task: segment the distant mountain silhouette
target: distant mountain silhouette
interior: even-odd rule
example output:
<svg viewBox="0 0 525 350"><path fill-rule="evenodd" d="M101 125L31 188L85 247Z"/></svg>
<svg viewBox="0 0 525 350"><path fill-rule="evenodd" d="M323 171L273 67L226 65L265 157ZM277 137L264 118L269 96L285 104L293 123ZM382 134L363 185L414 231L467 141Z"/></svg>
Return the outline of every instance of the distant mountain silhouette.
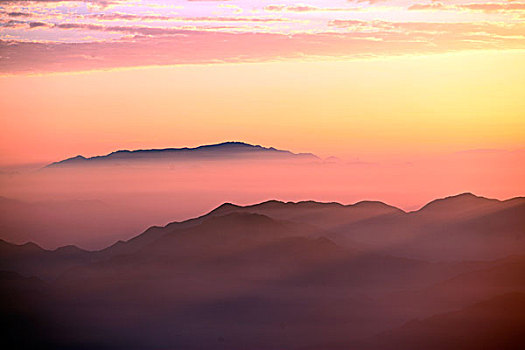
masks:
<svg viewBox="0 0 525 350"><path fill-rule="evenodd" d="M276 149L272 147L267 148L259 145L253 145L242 142L223 142L223 143L204 145L193 148L186 147L182 148L149 149L131 150L120 150L105 155L86 158L80 155L50 164L45 167L50 168L69 166L90 165L118 163L135 162L166 161L214 160L241 159L295 159L318 160L319 158L313 154L309 153L293 153L289 151Z"/></svg>

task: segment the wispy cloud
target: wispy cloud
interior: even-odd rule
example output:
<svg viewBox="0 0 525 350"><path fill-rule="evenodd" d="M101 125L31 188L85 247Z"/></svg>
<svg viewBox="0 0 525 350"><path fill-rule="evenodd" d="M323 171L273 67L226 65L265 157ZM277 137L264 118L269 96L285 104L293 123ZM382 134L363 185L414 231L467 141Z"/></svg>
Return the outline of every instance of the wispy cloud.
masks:
<svg viewBox="0 0 525 350"><path fill-rule="evenodd" d="M317 1L263 3L251 1L190 0L173 3L159 0L147 0L139 2L119 0L0 0L0 71L5 72L69 70L138 65L212 62L273 59L281 59L285 57L394 55L401 53L417 53L480 49L525 48L522 20L525 13L525 1L481 1L451 0L446 2L399 0L328 0L321 4ZM154 47L146 41L145 36L159 47Z"/></svg>

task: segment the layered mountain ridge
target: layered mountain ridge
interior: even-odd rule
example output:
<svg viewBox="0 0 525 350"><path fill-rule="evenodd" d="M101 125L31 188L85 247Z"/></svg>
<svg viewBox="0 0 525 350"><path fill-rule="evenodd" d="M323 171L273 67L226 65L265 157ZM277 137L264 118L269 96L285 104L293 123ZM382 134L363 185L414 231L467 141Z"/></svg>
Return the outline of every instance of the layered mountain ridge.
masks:
<svg viewBox="0 0 525 350"><path fill-rule="evenodd" d="M85 251L69 245L49 252L32 243L16 245L0 241L0 269L1 311L8 321L3 341L42 348L87 349L153 349L171 348L232 350L250 348L268 350L277 348L306 349L312 346L330 350L354 348L385 350L400 347L409 348L436 344L434 331L443 332L438 340L456 342L462 348L460 329L473 331L477 315L482 315L485 324L523 322L519 314L505 311L508 305L521 308L525 286L525 232L523 223L525 199L517 198L505 201L491 200L469 194L462 194L431 202L418 211L406 212L380 202L366 201L350 205L334 203L269 201L245 207L227 203L200 217L159 227L152 227L135 237L98 251ZM489 326L491 337L486 349L519 349L523 342L518 331L500 332L500 328ZM479 331L476 335L480 345L486 339Z"/></svg>

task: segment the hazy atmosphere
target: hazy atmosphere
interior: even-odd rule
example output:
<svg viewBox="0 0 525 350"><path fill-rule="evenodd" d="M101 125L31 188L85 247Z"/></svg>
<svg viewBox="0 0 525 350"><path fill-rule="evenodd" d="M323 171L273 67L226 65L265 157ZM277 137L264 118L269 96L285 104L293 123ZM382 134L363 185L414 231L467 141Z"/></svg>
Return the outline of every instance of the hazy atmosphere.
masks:
<svg viewBox="0 0 525 350"><path fill-rule="evenodd" d="M342 350L478 350L525 349L525 2L519 0L306 0L299 2L288 0L0 0L0 311L4 322L0 342L5 349Z"/></svg>

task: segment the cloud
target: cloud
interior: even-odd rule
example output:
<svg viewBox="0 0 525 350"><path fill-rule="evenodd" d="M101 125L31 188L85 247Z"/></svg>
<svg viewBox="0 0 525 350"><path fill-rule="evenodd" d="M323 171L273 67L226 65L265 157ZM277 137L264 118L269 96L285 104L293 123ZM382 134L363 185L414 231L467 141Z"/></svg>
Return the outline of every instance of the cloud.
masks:
<svg viewBox="0 0 525 350"><path fill-rule="evenodd" d="M0 4L3 3L13 4L18 3L22 4L29 3L37 3L42 2L40 3L51 2L84 2L91 3L106 4L115 3L119 1L117 0L0 0Z"/></svg>
<svg viewBox="0 0 525 350"><path fill-rule="evenodd" d="M350 2L375 4L382 1L353 0L339 7L318 7L319 2L307 0L303 3L269 4L238 2L240 12L223 14L220 4L201 5L188 3L183 7L144 1L147 11L133 3L123 0L78 0L90 6L58 6L60 0L42 0L24 1L0 0L0 4L8 4L0 14L3 22L1 26L0 71L5 73L33 71L63 71L147 65L271 60L306 56L357 57L481 49L500 49L525 48L524 24L518 23L515 11L523 11L525 3L521 1L477 2L412 1L392 2L389 6L395 6L396 20L391 20L392 16L388 7L363 4L351 8ZM468 22L476 17L465 16L465 11L483 11L483 22ZM95 8L90 4L106 4L111 2L123 4L119 7ZM435 10L429 22L429 15L416 11ZM336 4L325 2L325 6ZM442 15L438 11L449 11Z"/></svg>
<svg viewBox="0 0 525 350"><path fill-rule="evenodd" d="M155 20L170 20L174 18L172 16L156 15L143 15L129 14L114 12L116 13L110 13L90 14L83 17L90 18L107 21L118 20L140 20L144 21Z"/></svg>
<svg viewBox="0 0 525 350"><path fill-rule="evenodd" d="M31 15L31 14L24 12L8 12L7 15L11 17L30 17Z"/></svg>
<svg viewBox="0 0 525 350"><path fill-rule="evenodd" d="M46 23L40 22L31 22L30 21L29 26L31 29L39 27L46 27L47 25Z"/></svg>
<svg viewBox="0 0 525 350"><path fill-rule="evenodd" d="M346 0L349 2L365 3L374 4L380 3L382 2L386 2L390 0Z"/></svg>
<svg viewBox="0 0 525 350"><path fill-rule="evenodd" d="M291 6L281 5L269 5L264 7L264 10L268 12L325 12L329 12L350 11L354 11L361 10L358 8L322 8L314 6L306 5L295 5Z"/></svg>
<svg viewBox="0 0 525 350"><path fill-rule="evenodd" d="M15 20L9 20L8 22L2 23L1 22L0 27L11 28L17 28L22 27L26 25L26 23L25 21Z"/></svg>
<svg viewBox="0 0 525 350"><path fill-rule="evenodd" d="M525 11L525 3L515 2L508 2L506 3L473 3L461 5L458 5L459 8L477 11L481 11L489 13L501 11Z"/></svg>
<svg viewBox="0 0 525 350"><path fill-rule="evenodd" d="M145 26L106 26L95 24L69 23L65 23L63 24L58 24L53 26L53 28L66 29L76 29L97 31L112 32L137 35L150 36L182 35L190 35L203 34L208 32L203 32L174 28L147 27Z"/></svg>
<svg viewBox="0 0 525 350"><path fill-rule="evenodd" d="M197 22L215 22L213 21L222 22L267 22L284 22L289 20L282 18L273 18L251 17L216 17L209 16L205 17L192 17L178 18L182 21Z"/></svg>
<svg viewBox="0 0 525 350"><path fill-rule="evenodd" d="M423 4L414 4L408 7L408 10L443 10L450 9L450 6L447 6L442 3L438 2L431 2L433 3Z"/></svg>
<svg viewBox="0 0 525 350"><path fill-rule="evenodd" d="M236 62L250 62L305 57L361 57L418 53L433 53L460 50L511 48L525 48L525 24L502 25L494 24L400 22L339 20L330 22L332 26L349 29L347 33L328 33L287 35L272 33L231 33L211 31L129 26L104 26L74 23L57 25L60 29L84 29L122 32L133 36L121 40L83 43L45 43L0 40L0 72L5 73L72 71L136 66Z"/></svg>
<svg viewBox="0 0 525 350"><path fill-rule="evenodd" d="M440 2L424 3L420 3L414 4L408 7L408 10L431 11L453 10L458 11L479 11L487 13L507 12L518 11L525 11L525 3L519 2L510 1L508 2L480 3L454 4L450 4L446 5Z"/></svg>
<svg viewBox="0 0 525 350"><path fill-rule="evenodd" d="M84 17L107 21L118 20L141 21L172 21L195 22L283 22L288 20L281 18L250 17L233 16L231 17L213 16L187 17L164 16L160 15L140 15L116 13L110 13L106 14L91 14Z"/></svg>
<svg viewBox="0 0 525 350"><path fill-rule="evenodd" d="M94 5L105 8L111 5L126 1L127 0L0 0L0 5L5 4L9 6L12 5L31 6L35 6L38 4L58 4L63 2L76 3L85 3Z"/></svg>

